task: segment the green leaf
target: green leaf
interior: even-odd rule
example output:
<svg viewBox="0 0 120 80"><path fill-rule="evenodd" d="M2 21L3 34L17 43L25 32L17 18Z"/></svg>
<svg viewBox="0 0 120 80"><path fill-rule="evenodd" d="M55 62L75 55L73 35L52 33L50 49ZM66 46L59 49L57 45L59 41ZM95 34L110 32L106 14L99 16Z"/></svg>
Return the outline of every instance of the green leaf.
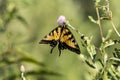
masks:
<svg viewBox="0 0 120 80"><path fill-rule="evenodd" d="M28 53L23 51L19 48L16 48L14 52L17 54L18 54L23 57L18 60L19 61L24 61L34 63L41 66L45 66L46 65L40 62L34 58L32 58L34 57L28 54Z"/></svg>
<svg viewBox="0 0 120 80"><path fill-rule="evenodd" d="M110 67L108 71L109 73L108 77L112 80L119 80L120 78L120 72L117 71L114 66L111 65L111 69Z"/></svg>
<svg viewBox="0 0 120 80"><path fill-rule="evenodd" d="M107 40L109 41L105 41L103 44L103 46L104 48L114 45L114 44L113 40Z"/></svg>
<svg viewBox="0 0 120 80"><path fill-rule="evenodd" d="M102 0L95 0L95 6L98 6L100 1Z"/></svg>
<svg viewBox="0 0 120 80"><path fill-rule="evenodd" d="M87 50L89 53L92 59L94 59L94 57L96 53L95 46L91 44L87 46Z"/></svg>
<svg viewBox="0 0 120 80"><path fill-rule="evenodd" d="M27 26L29 24L27 22L22 16L18 15L15 17L25 25Z"/></svg>
<svg viewBox="0 0 120 80"><path fill-rule="evenodd" d="M109 31L108 29L108 32L105 38L105 40L108 40L111 36L112 32L111 28Z"/></svg>
<svg viewBox="0 0 120 80"><path fill-rule="evenodd" d="M87 50L91 57L91 59L94 59L96 52L95 47L92 43L91 45L92 37L89 38L86 38L87 44L86 49L87 47Z"/></svg>
<svg viewBox="0 0 120 80"><path fill-rule="evenodd" d="M86 60L85 61L89 67L96 69L94 68L96 68L90 61Z"/></svg>
<svg viewBox="0 0 120 80"><path fill-rule="evenodd" d="M89 18L91 22L98 24L98 23L95 19L94 20L92 16L88 16L88 18Z"/></svg>

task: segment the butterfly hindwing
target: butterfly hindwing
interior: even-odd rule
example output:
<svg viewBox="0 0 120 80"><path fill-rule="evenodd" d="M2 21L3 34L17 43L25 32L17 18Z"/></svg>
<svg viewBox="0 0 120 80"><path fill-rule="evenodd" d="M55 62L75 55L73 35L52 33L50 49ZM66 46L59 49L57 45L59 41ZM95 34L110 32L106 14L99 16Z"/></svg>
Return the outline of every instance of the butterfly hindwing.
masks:
<svg viewBox="0 0 120 80"><path fill-rule="evenodd" d="M68 49L72 51L78 53L76 54L80 54L80 50L78 45L73 35L69 29L67 27L66 25L65 28L64 26L61 32L61 35L59 41L59 47L58 45L59 49Z"/></svg>

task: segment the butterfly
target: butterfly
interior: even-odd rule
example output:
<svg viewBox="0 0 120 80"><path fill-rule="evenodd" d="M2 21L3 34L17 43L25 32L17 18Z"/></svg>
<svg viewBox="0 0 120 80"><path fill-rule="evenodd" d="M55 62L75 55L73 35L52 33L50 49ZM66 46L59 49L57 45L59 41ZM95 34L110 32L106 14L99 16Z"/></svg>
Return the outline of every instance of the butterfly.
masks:
<svg viewBox="0 0 120 80"><path fill-rule="evenodd" d="M57 45L58 45L59 53L59 57L61 54L61 50L67 49L74 52L78 54L80 54L80 49L75 39L75 38L71 32L68 28L68 25L66 24L62 24L64 25L60 25L54 29L40 41L39 44L51 44L49 45L53 48L51 48L51 52L50 52L51 54L53 50L56 46Z"/></svg>

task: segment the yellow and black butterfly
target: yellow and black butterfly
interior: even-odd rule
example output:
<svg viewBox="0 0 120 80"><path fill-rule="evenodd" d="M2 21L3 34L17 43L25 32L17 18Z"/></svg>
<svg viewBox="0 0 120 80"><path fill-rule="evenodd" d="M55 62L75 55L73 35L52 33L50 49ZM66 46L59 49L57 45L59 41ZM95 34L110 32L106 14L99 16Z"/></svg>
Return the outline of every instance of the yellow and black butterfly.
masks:
<svg viewBox="0 0 120 80"><path fill-rule="evenodd" d="M61 50L68 49L78 54L80 54L80 49L73 35L69 29L68 30L68 25L66 24L62 24L64 25L60 25L54 29L40 41L39 44L50 44L51 48L52 46L51 52L51 54L53 50L56 45L58 44L59 53L59 57L61 54Z"/></svg>

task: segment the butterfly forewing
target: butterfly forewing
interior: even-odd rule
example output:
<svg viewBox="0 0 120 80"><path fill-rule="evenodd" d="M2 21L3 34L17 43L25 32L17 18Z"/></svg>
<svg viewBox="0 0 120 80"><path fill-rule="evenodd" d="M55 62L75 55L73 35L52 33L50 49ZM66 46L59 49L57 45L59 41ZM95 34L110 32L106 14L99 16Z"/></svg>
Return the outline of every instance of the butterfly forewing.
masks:
<svg viewBox="0 0 120 80"><path fill-rule="evenodd" d="M43 44L51 44L52 41L58 41L61 33L61 27L59 25L58 27L54 29L47 35L38 43Z"/></svg>

